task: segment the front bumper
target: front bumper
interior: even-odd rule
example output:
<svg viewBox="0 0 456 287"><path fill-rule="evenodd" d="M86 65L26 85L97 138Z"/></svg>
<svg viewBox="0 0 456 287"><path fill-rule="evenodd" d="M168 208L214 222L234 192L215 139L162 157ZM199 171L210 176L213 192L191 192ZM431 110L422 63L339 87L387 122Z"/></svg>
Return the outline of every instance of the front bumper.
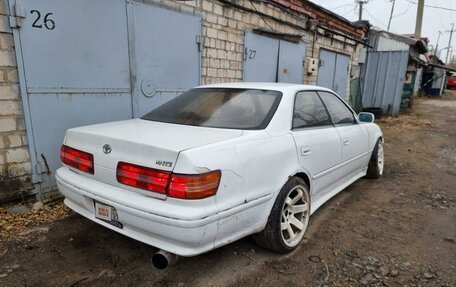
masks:
<svg viewBox="0 0 456 287"><path fill-rule="evenodd" d="M172 217L159 215L152 209L147 211L132 207L136 201L152 200L166 205L165 201L147 198L132 194L128 198L128 202L120 202L111 197L103 195L124 192L123 190L80 175L72 171L65 167L58 169L56 176L57 185L60 191L65 197L65 204L74 211L91 220L110 229L142 242L173 253L182 256L192 256L200 254L213 249L217 234L217 216L215 215L193 220L181 219L176 218L177 215ZM121 229L95 217L94 200L111 206L116 208L119 220L123 224L123 228Z"/></svg>

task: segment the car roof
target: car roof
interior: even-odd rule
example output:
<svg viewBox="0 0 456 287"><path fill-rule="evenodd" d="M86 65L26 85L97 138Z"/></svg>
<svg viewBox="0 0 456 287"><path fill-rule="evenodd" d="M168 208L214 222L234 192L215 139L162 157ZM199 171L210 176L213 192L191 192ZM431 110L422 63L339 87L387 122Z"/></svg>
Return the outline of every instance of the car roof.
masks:
<svg viewBox="0 0 456 287"><path fill-rule="evenodd" d="M305 85L286 83L264 82L237 82L235 83L225 83L204 85L196 88L227 88L250 89L259 89L280 91L283 92L301 90L311 90L332 91L326 88L317 86L309 85Z"/></svg>

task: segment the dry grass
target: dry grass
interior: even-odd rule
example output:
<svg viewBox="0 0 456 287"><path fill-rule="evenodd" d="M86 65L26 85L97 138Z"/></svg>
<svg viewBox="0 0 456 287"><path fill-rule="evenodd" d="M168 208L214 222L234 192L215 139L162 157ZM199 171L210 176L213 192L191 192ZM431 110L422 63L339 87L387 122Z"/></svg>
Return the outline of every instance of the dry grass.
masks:
<svg viewBox="0 0 456 287"><path fill-rule="evenodd" d="M28 213L22 214L9 214L5 211L11 207L18 206L14 205L0 207L0 241L15 240L24 240L31 236L33 232L27 232L34 228L47 224L66 217L71 214L70 209L65 206L61 201L48 206L44 209L37 211L30 210Z"/></svg>

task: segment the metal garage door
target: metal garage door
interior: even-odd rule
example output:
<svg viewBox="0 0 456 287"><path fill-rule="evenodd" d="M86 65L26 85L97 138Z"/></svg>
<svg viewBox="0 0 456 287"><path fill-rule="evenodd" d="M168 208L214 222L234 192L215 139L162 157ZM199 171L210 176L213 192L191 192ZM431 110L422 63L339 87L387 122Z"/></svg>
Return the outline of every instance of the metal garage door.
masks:
<svg viewBox="0 0 456 287"><path fill-rule="evenodd" d="M67 0L20 0L12 1L10 7L19 7L15 10L23 10L24 16L20 29L14 29L16 51L23 53L17 55L20 74L22 95L33 169L33 183L41 182L42 191L55 186L54 172L60 166L59 151L65 130L72 127L100 122L132 118L128 49L126 6L122 1L98 0L81 0L77 1ZM111 11L103 14L101 21L100 11Z"/></svg>
<svg viewBox="0 0 456 287"><path fill-rule="evenodd" d="M362 101L363 107L380 107L390 115L397 115L400 110L401 100L407 67L409 52L407 51L395 51L393 52L369 52L366 63L361 74L362 96Z"/></svg>
<svg viewBox="0 0 456 287"><path fill-rule="evenodd" d="M306 44L302 42L294 43L264 36L248 31L245 35L245 52L244 75L244 81L251 82L276 82L303 83L304 77L304 63L306 51Z"/></svg>
<svg viewBox="0 0 456 287"><path fill-rule="evenodd" d="M304 79L304 69L305 63L306 47L305 43L301 42L297 44L282 40L280 40L279 51L278 78L278 82L291 83L295 83L299 84L303 83Z"/></svg>
<svg viewBox="0 0 456 287"><path fill-rule="evenodd" d="M277 58L279 47L279 40L263 36L250 32L246 32L245 37L245 56L244 77L244 81L251 82L277 82Z"/></svg>
<svg viewBox="0 0 456 287"><path fill-rule="evenodd" d="M131 118L140 115L174 96L183 89L199 84L199 56L196 38L201 28L199 17L179 14L159 7L120 0L10 0L11 11L18 13L18 28L13 30L17 55L25 117L33 170L33 182L38 183L35 191L45 191L55 186L54 172L60 165L59 150L66 129L83 125ZM181 64L188 69L193 68L195 73L182 74Z"/></svg>
<svg viewBox="0 0 456 287"><path fill-rule="evenodd" d="M342 54L332 52L327 50L321 49L320 54L320 63L317 80L317 85L331 89L343 98L346 98L347 85L347 81L349 76L350 57Z"/></svg>
<svg viewBox="0 0 456 287"><path fill-rule="evenodd" d="M201 18L193 15L185 14L165 9L159 9L154 6L138 3L134 3L128 6L130 19L133 19L133 29L130 37L135 37L132 42L134 52L131 59L134 67L132 71L135 82L135 87L133 95L134 113L135 117L141 116L158 106L168 101L188 89L197 86L200 82L200 64L199 42L201 31Z"/></svg>

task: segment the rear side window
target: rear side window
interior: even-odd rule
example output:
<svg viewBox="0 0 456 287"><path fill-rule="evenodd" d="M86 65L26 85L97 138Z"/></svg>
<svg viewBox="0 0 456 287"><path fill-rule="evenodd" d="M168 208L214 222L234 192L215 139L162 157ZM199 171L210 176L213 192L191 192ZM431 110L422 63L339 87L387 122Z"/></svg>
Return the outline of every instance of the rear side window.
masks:
<svg viewBox="0 0 456 287"><path fill-rule="evenodd" d="M293 118L293 129L308 127L312 127L330 125L330 121L326 110L316 92L308 91L303 91L296 94L294 107Z"/></svg>
<svg viewBox="0 0 456 287"><path fill-rule="evenodd" d="M329 113L331 118L334 125L349 124L355 124L356 122L353 115L352 111L346 106L340 98L333 94L328 92L323 92L319 91L318 94L319 94Z"/></svg>
<svg viewBox="0 0 456 287"><path fill-rule="evenodd" d="M236 129L264 129L269 123L277 108L282 96L282 92L267 90L224 88L201 88L190 90L170 101L146 114L142 119L146 120L186 125L208 127Z"/></svg>

